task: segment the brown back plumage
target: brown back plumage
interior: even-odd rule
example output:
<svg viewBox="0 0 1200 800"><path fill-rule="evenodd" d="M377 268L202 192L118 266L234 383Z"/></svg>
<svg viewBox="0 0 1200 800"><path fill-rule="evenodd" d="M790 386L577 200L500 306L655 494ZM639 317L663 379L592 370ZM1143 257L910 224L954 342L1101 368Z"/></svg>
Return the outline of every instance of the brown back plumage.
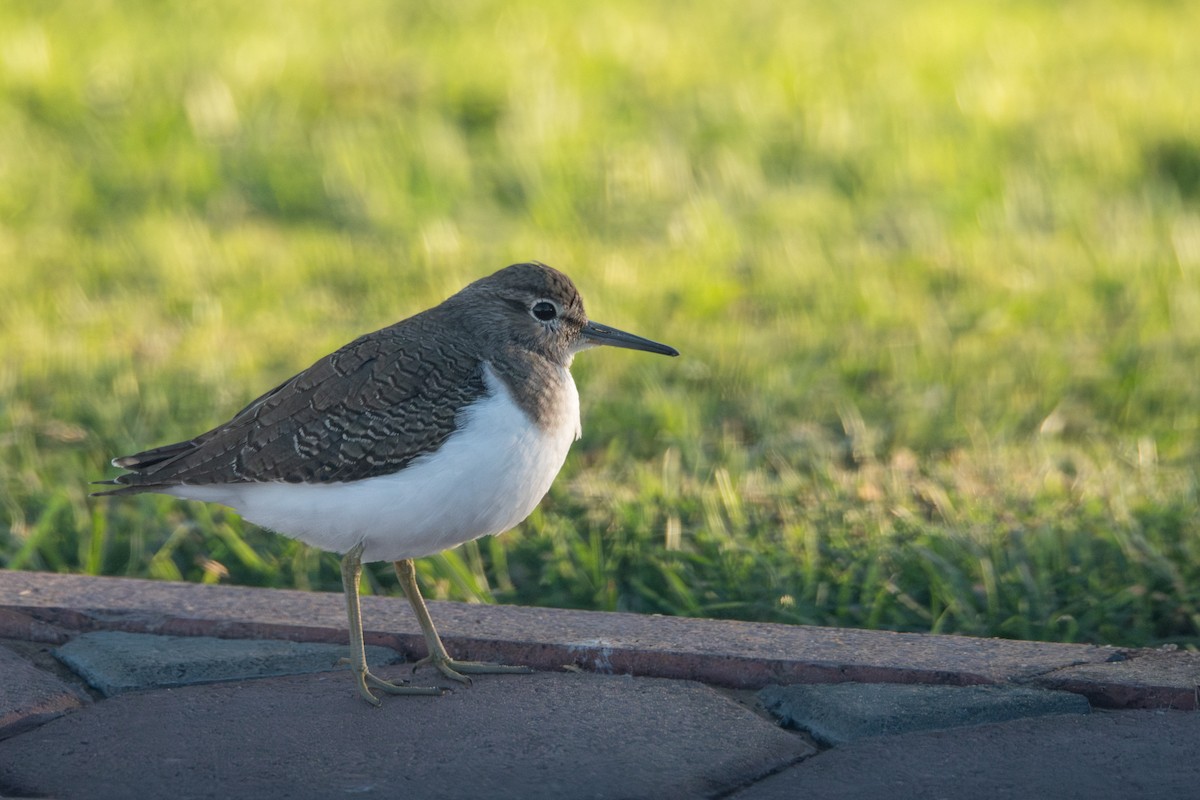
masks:
<svg viewBox="0 0 1200 800"><path fill-rule="evenodd" d="M436 307L351 342L251 403L230 421L195 438L113 460L114 465L131 471L107 483L120 487L97 494L124 494L160 490L173 485L275 481L317 483L360 480L399 471L420 456L436 451L455 430L462 410L485 393L484 362L488 363L535 423L552 413L545 398L556 394L537 391L547 381L562 380L562 368L568 365L586 318L579 294L568 277L540 263L516 264L470 285ZM529 315L529 303L535 298L550 298L562 307L562 314L552 327L536 324Z"/></svg>

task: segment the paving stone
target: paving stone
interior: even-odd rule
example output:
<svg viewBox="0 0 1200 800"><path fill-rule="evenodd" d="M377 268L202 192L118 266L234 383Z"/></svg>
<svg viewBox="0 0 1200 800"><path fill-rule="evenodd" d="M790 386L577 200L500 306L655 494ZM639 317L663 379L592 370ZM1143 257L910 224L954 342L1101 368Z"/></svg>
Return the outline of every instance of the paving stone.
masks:
<svg viewBox="0 0 1200 800"><path fill-rule="evenodd" d="M0 740L12 736L86 705L90 699L56 677L40 669L6 648L0 646L0 736Z"/></svg>
<svg viewBox="0 0 1200 800"><path fill-rule="evenodd" d="M56 656L102 694L109 696L136 690L325 671L337 668L337 661L348 654L348 646L268 640L237 640L200 637L163 636L112 631L99 631L81 635L53 651ZM371 666L395 663L401 658L394 650L369 645L366 658Z"/></svg>
<svg viewBox="0 0 1200 800"><path fill-rule="evenodd" d="M732 795L730 800L792 800L796 798L821 798L825 800L903 800L909 798L935 798L939 800L1028 800L1042 797L1057 800L1095 800L1099 798L1136 798L1140 800L1175 800L1196 796L1200 781L1200 715L1194 712L1160 711L1099 711L1086 715L1047 716L965 728L862 739L824 752Z"/></svg>
<svg viewBox="0 0 1200 800"><path fill-rule="evenodd" d="M712 690L696 684L594 675L477 676L474 686L440 698L385 698L382 710L368 709L356 695L345 671L122 694L0 742L0 794L8 796L100 797L326 797L349 793L421 797L730 797L757 800L796 796L870 798L1189 797L1200 783L1200 713L1146 711L1069 714L860 739L816 755L801 740ZM1186 708L1196 656L1098 647L541 609L432 603L432 611L455 656L625 673L696 677L737 688L822 681L971 684L1012 681L1071 689L1124 706L1151 704ZM345 645L344 605L341 595L0 571L0 618L0 633L49 642L67 632L102 630L232 638L273 638ZM364 597L368 641L414 655L425 654L419 630L401 598ZM407 677L406 667L379 669L383 676Z"/></svg>
<svg viewBox="0 0 1200 800"><path fill-rule="evenodd" d="M822 744L835 746L866 737L979 724L1052 714L1088 713L1090 708L1086 699L1076 694L1029 688L1002 686L936 686L843 683L812 685L772 686L759 691L759 701L786 726L806 731Z"/></svg>
<svg viewBox="0 0 1200 800"><path fill-rule="evenodd" d="M723 795L813 753L805 742L708 687L690 682L570 673L475 676L474 685L440 697L390 697L376 710L355 695L349 674L326 673L121 695L0 744L0 785L19 796L51 796L65 800L143 797L251 797L326 798L342 796L436 798L699 798ZM405 667L381 669L383 677L408 673Z"/></svg>

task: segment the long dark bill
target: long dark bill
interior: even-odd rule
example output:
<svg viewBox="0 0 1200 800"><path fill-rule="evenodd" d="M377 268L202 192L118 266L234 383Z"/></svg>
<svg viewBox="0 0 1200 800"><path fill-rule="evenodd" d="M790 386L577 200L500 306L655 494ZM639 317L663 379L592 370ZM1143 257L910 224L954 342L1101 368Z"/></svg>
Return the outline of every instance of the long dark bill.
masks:
<svg viewBox="0 0 1200 800"><path fill-rule="evenodd" d="M607 326L594 322L589 322L582 328L581 335L586 341L598 345L605 345L650 352L670 356L678 356L679 352L675 348Z"/></svg>

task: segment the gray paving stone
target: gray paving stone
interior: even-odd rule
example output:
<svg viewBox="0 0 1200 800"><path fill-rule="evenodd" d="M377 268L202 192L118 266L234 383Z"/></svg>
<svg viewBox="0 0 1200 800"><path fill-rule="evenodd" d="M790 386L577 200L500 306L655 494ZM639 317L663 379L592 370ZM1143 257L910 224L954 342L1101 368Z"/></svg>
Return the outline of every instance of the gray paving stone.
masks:
<svg viewBox="0 0 1200 800"><path fill-rule="evenodd" d="M141 797L322 798L345 796L404 798L699 798L723 795L813 753L803 741L706 686L689 682L569 673L475 676L474 685L440 697L389 697L379 709L368 707L354 692L349 674L326 673L120 695L0 744L0 785L14 794L76 800ZM408 673L403 666L381 669L383 677Z"/></svg>
<svg viewBox="0 0 1200 800"><path fill-rule="evenodd" d="M348 654L348 646L269 640L243 640L202 637L163 636L112 631L85 633L56 649L53 654L106 697L137 690L325 671L337 668L337 661ZM367 660L373 666L395 663L401 657L394 651L383 647L367 646Z"/></svg>
<svg viewBox="0 0 1200 800"><path fill-rule="evenodd" d="M939 800L1096 800L1102 798L1135 798L1139 800L1177 800L1196 797L1200 783L1200 713L1182 711L1099 711L1086 715L1047 716L965 728L864 739L824 752L733 795L729 800L792 800L796 798L821 798L825 800L906 800L910 798L935 798Z"/></svg>
<svg viewBox="0 0 1200 800"><path fill-rule="evenodd" d="M36 667L23 658L4 647L0 647L0 740L15 735L81 707L91 700L56 677Z"/></svg>
<svg viewBox="0 0 1200 800"><path fill-rule="evenodd" d="M1088 713L1090 704L1082 696L1065 692L1005 686L928 686L924 685L840 683L765 687L758 695L764 706L786 726L806 731L820 743L834 746L865 737L980 724L1049 714Z"/></svg>

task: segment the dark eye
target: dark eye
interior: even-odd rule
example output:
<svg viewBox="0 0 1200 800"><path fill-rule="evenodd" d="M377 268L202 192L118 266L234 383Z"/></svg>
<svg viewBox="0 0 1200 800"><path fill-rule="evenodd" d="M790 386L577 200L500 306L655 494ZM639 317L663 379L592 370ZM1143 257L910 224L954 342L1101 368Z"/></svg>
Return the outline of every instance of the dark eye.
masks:
<svg viewBox="0 0 1200 800"><path fill-rule="evenodd" d="M534 317L540 321L547 322L555 319L558 315L558 311L555 305L548 301L542 300L535 303L531 308L531 312Z"/></svg>

